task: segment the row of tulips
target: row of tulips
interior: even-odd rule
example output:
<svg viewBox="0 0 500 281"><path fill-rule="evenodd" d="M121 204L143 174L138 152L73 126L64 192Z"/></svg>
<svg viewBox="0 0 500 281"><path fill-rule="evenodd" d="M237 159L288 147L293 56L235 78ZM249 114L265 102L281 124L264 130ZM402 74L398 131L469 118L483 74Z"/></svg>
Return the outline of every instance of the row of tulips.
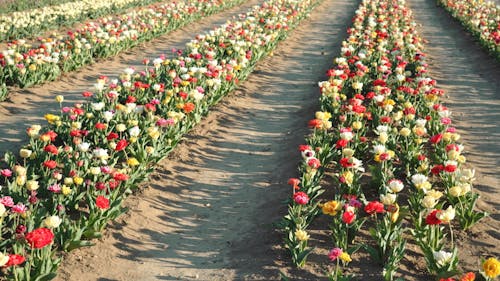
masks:
<svg viewBox="0 0 500 281"><path fill-rule="evenodd" d="M108 14L121 12L128 8L133 7L150 4L160 0L93 0L95 1L84 0L80 1L74 1L52 6L45 6L37 8L0 15L0 41L10 40L19 38L35 36L42 31L46 30L59 28L61 26L67 26L85 20L100 17Z"/></svg>
<svg viewBox="0 0 500 281"><path fill-rule="evenodd" d="M353 20L353 27L348 29L349 38L343 43L340 57L335 59L336 66L327 72L330 80L319 83L321 109L308 124L314 131L299 148L303 159L300 166L301 177L288 180L293 190L288 212L282 223L285 234L285 243L292 256L292 261L299 267L303 266L311 250L307 245L310 236L306 229L319 212L332 217L330 228L334 248L328 257L337 264L329 275L330 280L348 280L352 277L342 272L342 267L351 261L350 255L361 248L383 267L381 279L394 281L404 255L407 242L417 243L423 253L429 273L440 278L447 278L458 274L458 250L453 241L453 228L467 229L487 214L473 210L479 195L471 191L475 172L464 167L466 159L462 154L464 147L458 141L461 137L451 125L450 111L439 102L443 92L435 87L436 82L427 76L425 57L410 11L403 0L363 0ZM371 243L355 244L357 233L368 224ZM492 258L483 271L484 277L493 278L500 273L492 270L490 264L499 266L498 260ZM321 186L326 171L333 171L334 182L327 183L330 190L326 190ZM325 192L327 198L319 198ZM409 233L414 239L408 241Z"/></svg>
<svg viewBox="0 0 500 281"><path fill-rule="evenodd" d="M153 170L157 162L168 154L186 132L208 113L209 108L236 87L238 81L247 77L256 63L272 50L306 16L318 1L269 0L239 16L239 20L229 21L218 28L203 35L199 35L187 44L185 50L179 50L170 58L162 56L151 61L144 61L148 66L146 70L138 72L131 68L125 69L116 80L101 76L95 85L95 91L82 93L88 101L67 107L62 96L55 97L61 107L61 114L46 114L47 126L34 125L27 129L30 142L20 150L18 159L11 153L6 154L7 167L0 171L3 180L0 199L1 227L1 238L0 265L8 276L17 280L44 280L52 278L60 260L55 253L59 250L67 251L92 244L90 239L102 236L101 232L108 222L124 212L121 203Z"/></svg>
<svg viewBox="0 0 500 281"><path fill-rule="evenodd" d="M142 42L147 41L173 30L181 27L190 22L239 4L243 0L186 0L184 1L159 4L135 10L120 16L102 18L95 22L90 22L80 29L69 31L67 35L40 39L36 45L26 44L26 40L20 40L9 44L8 49L0 52L0 86L0 98L5 99L7 92L7 85L16 85L22 87L26 87L55 79L60 76L62 72L72 71L91 63L96 59L109 57L134 47Z"/></svg>
<svg viewBox="0 0 500 281"><path fill-rule="evenodd" d="M495 57L500 61L500 7L496 2L487 0L437 0L438 4L445 8L445 9L479 40L482 45Z"/></svg>
<svg viewBox="0 0 500 281"><path fill-rule="evenodd" d="M23 11L23 10L40 8L48 6L66 3L72 0L39 0L35 2L28 0L4 0L0 5L0 14L6 14L18 11Z"/></svg>

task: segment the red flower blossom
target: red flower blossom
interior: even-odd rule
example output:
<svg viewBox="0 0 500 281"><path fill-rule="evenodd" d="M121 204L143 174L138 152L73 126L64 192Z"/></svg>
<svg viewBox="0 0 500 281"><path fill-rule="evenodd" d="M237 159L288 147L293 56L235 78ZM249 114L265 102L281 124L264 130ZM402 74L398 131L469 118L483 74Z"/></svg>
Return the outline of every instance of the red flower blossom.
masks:
<svg viewBox="0 0 500 281"><path fill-rule="evenodd" d="M74 130L70 131L70 136L75 137L80 137L82 136L81 131L82 130Z"/></svg>
<svg viewBox="0 0 500 281"><path fill-rule="evenodd" d="M11 254L10 253L8 262L3 266L6 267L7 267L19 265L25 262L25 257L21 255L15 254Z"/></svg>
<svg viewBox="0 0 500 281"><path fill-rule="evenodd" d="M50 141L55 141L56 137L57 137L57 133L56 133L53 131L49 131L40 136L40 139L46 141L46 139L50 139Z"/></svg>
<svg viewBox="0 0 500 281"><path fill-rule="evenodd" d="M185 113L189 113L193 111L196 107L196 105L190 102L185 104L184 103L183 110Z"/></svg>
<svg viewBox="0 0 500 281"><path fill-rule="evenodd" d="M437 175L444 170L444 166L439 164L440 165L436 165L431 169L431 173L435 175Z"/></svg>
<svg viewBox="0 0 500 281"><path fill-rule="evenodd" d="M98 182L95 184L95 188L98 190L103 190L107 187L106 186L103 182Z"/></svg>
<svg viewBox="0 0 500 281"><path fill-rule="evenodd" d="M465 274L460 280L461 281L474 281L476 276L475 277L475 273L471 272L469 272Z"/></svg>
<svg viewBox="0 0 500 281"><path fill-rule="evenodd" d="M322 126L322 121L318 119L313 119L308 122L308 127L313 128L321 128Z"/></svg>
<svg viewBox="0 0 500 281"><path fill-rule="evenodd" d="M118 187L119 183L118 181L112 180L108 183L110 189L113 190L117 187Z"/></svg>
<svg viewBox="0 0 500 281"><path fill-rule="evenodd" d="M288 184L293 186L294 190L296 190L300 189L300 188L299 184L301 183L300 179L296 178L291 178L288 180Z"/></svg>
<svg viewBox="0 0 500 281"><path fill-rule="evenodd" d="M109 203L109 199L101 195L100 194L96 199L96 206L99 208L103 210L108 209L110 205Z"/></svg>
<svg viewBox="0 0 500 281"><path fill-rule="evenodd" d="M366 107L362 105L353 105L352 107L352 111L359 114L364 113L366 111Z"/></svg>
<svg viewBox="0 0 500 281"><path fill-rule="evenodd" d="M342 221L347 224L351 224L355 220L356 216L355 212L347 211L342 214Z"/></svg>
<svg viewBox="0 0 500 281"><path fill-rule="evenodd" d="M381 122L382 123L389 123L391 122L391 118L388 116L383 116L383 118L382 116L380 120Z"/></svg>
<svg viewBox="0 0 500 281"><path fill-rule="evenodd" d="M313 169L318 169L321 165L320 161L316 158L313 158L309 159L307 163L309 167L311 167Z"/></svg>
<svg viewBox="0 0 500 281"><path fill-rule="evenodd" d="M29 245L33 248L39 249L44 247L52 243L54 236L54 235L50 229L46 228L38 228L26 234L25 238Z"/></svg>
<svg viewBox="0 0 500 281"><path fill-rule="evenodd" d="M427 215L426 220L426 224L431 225L437 225L442 223L443 222L436 217L438 216L436 216L439 211L440 210L433 210L432 212Z"/></svg>
<svg viewBox="0 0 500 281"><path fill-rule="evenodd" d="M150 103L144 105L144 109L148 112L155 112L156 110L156 106L154 104Z"/></svg>
<svg viewBox="0 0 500 281"><path fill-rule="evenodd" d="M12 176L12 171L9 169L2 169L1 171L0 169L0 174L5 177L9 177Z"/></svg>
<svg viewBox="0 0 500 281"><path fill-rule="evenodd" d="M150 87L150 85L146 83L144 83L140 81L136 81L135 83L134 81L134 87L137 89L146 89Z"/></svg>
<svg viewBox="0 0 500 281"><path fill-rule="evenodd" d="M424 161L426 158L426 156L421 154L419 156L418 154L418 158L417 156L418 161Z"/></svg>
<svg viewBox="0 0 500 281"><path fill-rule="evenodd" d="M77 115L83 115L85 113L84 109L80 108L76 108L76 107L72 109L73 113Z"/></svg>
<svg viewBox="0 0 500 281"><path fill-rule="evenodd" d="M24 235L24 233L25 233L27 229L26 230L26 226L25 226L21 224L17 226L16 229L16 234Z"/></svg>
<svg viewBox="0 0 500 281"><path fill-rule="evenodd" d="M53 160L48 160L44 162L43 161L43 166L44 166L50 169L53 169L57 166L57 162Z"/></svg>
<svg viewBox="0 0 500 281"><path fill-rule="evenodd" d="M113 175L113 179L117 181L123 181L128 180L128 175L120 173L116 173Z"/></svg>
<svg viewBox="0 0 500 281"><path fill-rule="evenodd" d="M128 145L129 144L127 140L125 139L121 139L117 144L115 148L115 151L120 151L125 149Z"/></svg>
<svg viewBox="0 0 500 281"><path fill-rule="evenodd" d="M366 213L367 213L370 215L376 213L383 213L385 212L383 204L377 201L371 201L366 205L364 209Z"/></svg>
<svg viewBox="0 0 500 281"><path fill-rule="evenodd" d="M348 160L350 159L346 157L342 158L341 158L339 162L340 163L342 167L346 168L353 167L354 165L354 163L352 163Z"/></svg>
<svg viewBox="0 0 500 281"><path fill-rule="evenodd" d="M299 145L299 151L302 152L306 150L312 150L312 147L308 145Z"/></svg>
<svg viewBox="0 0 500 281"><path fill-rule="evenodd" d="M309 202L309 198L307 194L303 192L295 192L293 196L293 200L298 204L303 205L307 204Z"/></svg>
<svg viewBox="0 0 500 281"><path fill-rule="evenodd" d="M452 165L447 165L444 167L444 171L449 172L447 173L452 173L456 171L457 167L458 166Z"/></svg>
<svg viewBox="0 0 500 281"><path fill-rule="evenodd" d="M365 98L363 95L359 94L355 94L354 98L355 97L357 99L364 100Z"/></svg>
<svg viewBox="0 0 500 281"><path fill-rule="evenodd" d="M348 142L349 144L349 141L345 139L341 139L339 140L338 140L336 144L336 148L339 149L344 147L347 146Z"/></svg>
<svg viewBox="0 0 500 281"><path fill-rule="evenodd" d="M433 136L432 136L429 141L433 144L437 144L438 143L442 140L443 136L442 134L438 134Z"/></svg>
<svg viewBox="0 0 500 281"><path fill-rule="evenodd" d="M133 96L129 95L127 98L126 103L135 103L137 99Z"/></svg>
<svg viewBox="0 0 500 281"><path fill-rule="evenodd" d="M371 112L366 112L364 115L365 119L368 120L373 120L373 117Z"/></svg>
<svg viewBox="0 0 500 281"><path fill-rule="evenodd" d="M116 139L120 136L116 133L112 132L110 132L106 138L107 140L111 140Z"/></svg>
<svg viewBox="0 0 500 281"><path fill-rule="evenodd" d="M98 123L95 124L95 128L98 130L103 130L107 128L107 125L103 123L98 122Z"/></svg>
<svg viewBox="0 0 500 281"><path fill-rule="evenodd" d="M384 161L389 159L390 157L390 155L389 154L384 152L385 153L381 153L379 156L380 161Z"/></svg>
<svg viewBox="0 0 500 281"><path fill-rule="evenodd" d="M58 153L58 148L54 145L50 144L44 147L44 151L52 154L57 155Z"/></svg>

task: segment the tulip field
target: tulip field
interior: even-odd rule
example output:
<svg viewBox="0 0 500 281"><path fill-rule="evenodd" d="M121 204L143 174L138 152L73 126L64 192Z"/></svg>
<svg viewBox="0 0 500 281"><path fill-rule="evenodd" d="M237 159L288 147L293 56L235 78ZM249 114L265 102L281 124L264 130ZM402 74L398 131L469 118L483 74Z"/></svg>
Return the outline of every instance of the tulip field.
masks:
<svg viewBox="0 0 500 281"><path fill-rule="evenodd" d="M381 280L492 281L500 277L500 220L498 209L500 142L500 5L493 1L399 0L181 0L45 1L0 1L0 218L0 280Z"/></svg>

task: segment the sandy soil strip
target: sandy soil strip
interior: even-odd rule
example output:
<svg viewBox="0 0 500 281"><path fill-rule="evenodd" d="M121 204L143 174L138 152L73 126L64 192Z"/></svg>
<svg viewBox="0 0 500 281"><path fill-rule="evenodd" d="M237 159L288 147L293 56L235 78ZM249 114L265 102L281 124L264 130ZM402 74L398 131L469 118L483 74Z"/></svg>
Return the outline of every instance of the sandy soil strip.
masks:
<svg viewBox="0 0 500 281"><path fill-rule="evenodd" d="M160 167L142 194L138 194L128 200L131 211L109 229L104 240L94 247L73 252L63 264L59 280L278 280L280 267L288 264L289 256L279 247L282 238L273 225L286 213L286 206L282 203L289 193L286 183L288 177L295 176L298 159L296 148L302 141L307 129L305 125L317 108L317 81L324 79L326 70L331 66L331 60L337 53L358 2L347 0L326 1L314 11L310 20L306 21L275 51L275 55L257 66L256 70L235 94L223 101L186 139ZM305 272L307 280L318 280L317 276Z"/></svg>

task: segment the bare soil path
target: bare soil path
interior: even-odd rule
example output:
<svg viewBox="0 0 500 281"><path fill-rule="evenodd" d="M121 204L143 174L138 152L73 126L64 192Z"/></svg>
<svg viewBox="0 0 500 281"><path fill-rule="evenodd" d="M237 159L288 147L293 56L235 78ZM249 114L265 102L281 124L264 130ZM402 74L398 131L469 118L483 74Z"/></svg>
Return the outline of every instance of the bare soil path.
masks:
<svg viewBox="0 0 500 281"><path fill-rule="evenodd" d="M142 193L127 200L131 211L111 227L103 240L93 247L72 252L63 264L59 280L278 280L280 267L288 257L280 247L282 238L273 225L286 213L286 207L283 203L289 192L286 182L287 178L296 175L296 168L299 158L296 148L303 140L307 123L317 108L318 93L317 82L325 78L326 71L332 64L331 59L340 51L340 44L359 2L346 0L326 1L315 9L310 19L306 21L274 52L274 56L264 60L234 94L223 101L185 140L166 161L161 162L157 171ZM305 273L308 280L318 280L318 276Z"/></svg>

